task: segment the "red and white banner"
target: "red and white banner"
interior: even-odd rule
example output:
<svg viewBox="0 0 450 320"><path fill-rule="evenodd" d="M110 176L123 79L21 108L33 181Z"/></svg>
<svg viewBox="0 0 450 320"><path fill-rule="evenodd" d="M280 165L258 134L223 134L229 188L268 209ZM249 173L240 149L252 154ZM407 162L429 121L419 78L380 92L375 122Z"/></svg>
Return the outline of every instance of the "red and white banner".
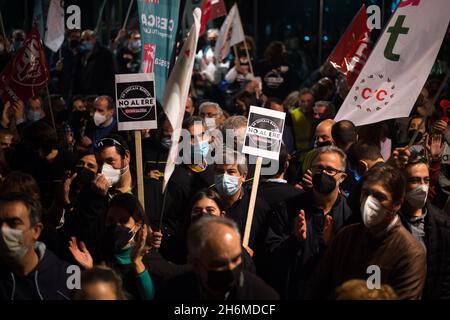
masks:
<svg viewBox="0 0 450 320"><path fill-rule="evenodd" d="M13 102L20 100L25 101L38 93L41 89L45 87L50 78L45 57L44 50L36 25L34 25L24 42L22 46L8 64L0 75L0 95L4 103L8 101Z"/></svg>
<svg viewBox="0 0 450 320"><path fill-rule="evenodd" d="M346 76L348 86L351 87L365 64L371 49L371 44L370 40L371 36L371 31L367 26L367 17L365 4L363 5L348 27L331 54L328 59L332 66Z"/></svg>
<svg viewBox="0 0 450 320"><path fill-rule="evenodd" d="M450 8L448 0L402 0L389 22L365 65L343 103L335 119L337 121L345 119L352 121L356 126L379 122L384 120L404 117L408 116L429 74L438 53L447 30L450 14Z"/></svg>
<svg viewBox="0 0 450 320"><path fill-rule="evenodd" d="M222 26L221 27L218 38L216 42L215 51L215 55L218 61L222 62L224 58L228 56L231 47L234 45L244 41L245 37L240 17L238 8L236 4L234 4L229 13Z"/></svg>
<svg viewBox="0 0 450 320"><path fill-rule="evenodd" d="M171 139L172 142L167 161L164 174L163 189L163 193L174 170L178 152L178 145L181 133L181 130L185 107L189 91L195 58L196 49L199 36L201 13L201 9L197 8L193 11L194 19L194 23L176 61L165 88L163 99L163 108L173 129L173 133Z"/></svg>
<svg viewBox="0 0 450 320"><path fill-rule="evenodd" d="M204 0L201 7L202 12L200 32L200 36L204 34L205 33L208 22L222 16L226 16L227 14L226 8L223 0Z"/></svg>

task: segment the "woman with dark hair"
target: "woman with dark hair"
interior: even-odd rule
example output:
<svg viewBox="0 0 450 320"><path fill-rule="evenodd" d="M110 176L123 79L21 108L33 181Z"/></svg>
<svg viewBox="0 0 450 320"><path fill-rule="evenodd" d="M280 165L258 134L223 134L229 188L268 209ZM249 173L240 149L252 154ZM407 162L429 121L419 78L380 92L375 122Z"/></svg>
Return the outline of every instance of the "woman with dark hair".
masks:
<svg viewBox="0 0 450 320"><path fill-rule="evenodd" d="M183 225L187 226L183 230L169 238L161 242L161 253L164 258L174 263L181 264L187 264L187 246L186 242L188 229L191 224L206 216L213 216L222 217L226 216L223 201L220 195L213 189L206 188L197 192L191 199L189 209L191 214L187 217L188 221ZM247 271L255 272L255 268L252 259L247 250L242 250L243 266Z"/></svg>
<svg viewBox="0 0 450 320"><path fill-rule="evenodd" d="M107 267L97 266L83 271L81 277L81 289L76 291L73 296L74 300L127 300L127 294L122 287L122 281L115 271Z"/></svg>
<svg viewBox="0 0 450 320"><path fill-rule="evenodd" d="M161 242L162 234L158 232L153 232L148 223L145 212L137 198L131 194L127 193L117 194L110 202L106 218L106 231L103 237L103 259L108 266L110 266L120 274L124 284L124 288L134 296L134 297L147 300L153 299L155 292L155 288L151 277L147 267L144 261L145 256L153 249L158 249ZM89 269L93 267L93 260L88 250L81 240L79 249L76 238L73 236L69 243L69 249L77 262L84 268Z"/></svg>

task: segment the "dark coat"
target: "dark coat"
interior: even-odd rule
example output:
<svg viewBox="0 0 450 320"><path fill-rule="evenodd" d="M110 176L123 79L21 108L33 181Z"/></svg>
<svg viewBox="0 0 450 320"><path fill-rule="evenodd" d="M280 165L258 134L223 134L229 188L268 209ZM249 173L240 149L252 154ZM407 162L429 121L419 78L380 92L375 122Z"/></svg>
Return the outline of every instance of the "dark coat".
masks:
<svg viewBox="0 0 450 320"><path fill-rule="evenodd" d="M271 259L278 262L278 268L274 270L273 275L276 279L274 286L283 298L294 299L302 298L307 280L311 276L326 248L323 238L323 231L325 218L322 210L315 206L312 191L307 191L289 200L287 207L287 216L276 216L272 224L266 239L266 245ZM336 233L344 226L351 215L351 211L347 204L343 195L339 194L337 199L329 214L333 217L334 229ZM304 209L307 226L307 238L305 242L301 242L295 237L294 230L300 209Z"/></svg>
<svg viewBox="0 0 450 320"><path fill-rule="evenodd" d="M34 270L24 277L18 275L11 271L7 266L0 262L0 300L69 300L71 296L70 290L67 285L67 281L70 274L68 271L69 264L61 260L50 251L45 249L45 247L42 243L38 243L36 249L40 259L39 263Z"/></svg>
<svg viewBox="0 0 450 320"><path fill-rule="evenodd" d="M422 297L424 299L430 300L439 299L450 299L450 219L446 214L428 202L427 207L427 214L425 217L425 244L427 251L427 275ZM403 224L407 230L411 232L409 225L403 215L400 215Z"/></svg>

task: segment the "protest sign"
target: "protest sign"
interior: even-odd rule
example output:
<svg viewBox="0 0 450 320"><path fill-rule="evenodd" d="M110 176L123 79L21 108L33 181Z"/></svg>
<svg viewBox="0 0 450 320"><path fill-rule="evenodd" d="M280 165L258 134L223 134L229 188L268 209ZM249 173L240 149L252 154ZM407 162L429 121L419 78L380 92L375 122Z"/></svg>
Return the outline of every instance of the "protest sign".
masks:
<svg viewBox="0 0 450 320"><path fill-rule="evenodd" d="M243 153L254 155L271 159L278 160L282 139L285 117L286 113L253 106L251 106L247 125L245 141L243 148Z"/></svg>
<svg viewBox="0 0 450 320"><path fill-rule="evenodd" d="M246 223L243 239L243 247L248 246L253 218L254 209L258 187L263 157L275 160L279 160L279 156L284 128L285 117L286 113L259 107L251 106L249 114L244 145L242 152L248 154L257 156L255 170Z"/></svg>
<svg viewBox="0 0 450 320"><path fill-rule="evenodd" d="M129 130L152 129L157 128L156 111L155 86L154 75L150 73L141 73L139 74L120 74L116 75L116 108L117 114L118 130Z"/></svg>

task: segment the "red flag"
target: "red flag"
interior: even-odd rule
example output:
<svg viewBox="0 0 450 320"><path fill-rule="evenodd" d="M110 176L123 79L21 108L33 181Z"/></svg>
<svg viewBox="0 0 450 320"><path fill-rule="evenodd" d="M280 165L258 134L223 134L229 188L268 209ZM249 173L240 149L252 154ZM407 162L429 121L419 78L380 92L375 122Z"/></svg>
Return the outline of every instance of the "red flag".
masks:
<svg viewBox="0 0 450 320"><path fill-rule="evenodd" d="M43 45L36 25L34 25L24 42L23 45L8 64L0 75L0 95L4 103L8 101L14 102L20 99L24 101L37 94L37 92L45 86L50 77L45 57Z"/></svg>
<svg viewBox="0 0 450 320"><path fill-rule="evenodd" d="M202 13L201 21L200 34L201 35L205 33L208 22L222 16L226 16L227 14L226 8L224 3L223 0L204 0L201 7Z"/></svg>
<svg viewBox="0 0 450 320"><path fill-rule="evenodd" d="M371 51L371 44L370 39L371 35L371 31L367 26L367 17L365 5L363 5L348 27L329 57L328 60L333 66L335 68L346 76L349 87L351 87L355 81L364 65Z"/></svg>

